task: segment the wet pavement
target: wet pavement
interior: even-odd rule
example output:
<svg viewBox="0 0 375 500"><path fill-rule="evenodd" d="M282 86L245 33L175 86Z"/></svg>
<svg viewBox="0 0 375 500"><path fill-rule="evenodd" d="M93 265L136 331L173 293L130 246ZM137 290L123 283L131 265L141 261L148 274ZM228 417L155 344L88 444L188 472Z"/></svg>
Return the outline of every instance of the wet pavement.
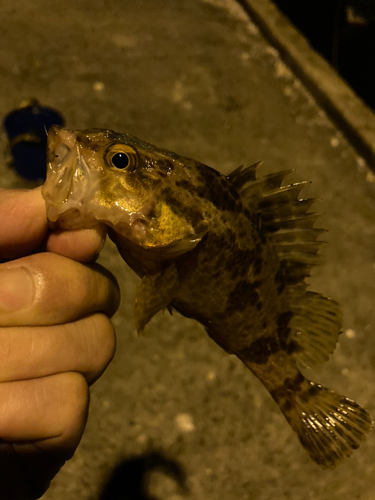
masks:
<svg viewBox="0 0 375 500"><path fill-rule="evenodd" d="M130 133L160 146L194 158L227 173L239 165L264 160L261 174L295 167L296 171L288 180L313 180L301 195L323 199L315 208L325 213L319 225L328 229L322 264L310 280L312 288L338 300L344 309L344 332L334 355L322 369L308 372L308 376L360 402L375 416L375 258L375 176L284 63L235 0L144 1L99 0L93 1L22 0L0 6L0 23L3 43L0 49L0 114L5 115L24 99L35 97L62 112L70 128L103 127ZM90 417L85 435L75 455L55 479L44 500L156 499L165 500L266 500L270 499L369 500L375 499L375 440L373 432L359 450L335 470L322 470L309 459L273 401L257 379L235 357L227 355L205 333L201 325L177 315L157 314L141 338L135 338L133 322L134 291L138 280L124 264L111 243L106 244L99 261L117 275L122 289L122 305L114 318L119 344L115 359L100 380L92 387ZM1 187L27 187L5 163L5 153L0 163Z"/></svg>

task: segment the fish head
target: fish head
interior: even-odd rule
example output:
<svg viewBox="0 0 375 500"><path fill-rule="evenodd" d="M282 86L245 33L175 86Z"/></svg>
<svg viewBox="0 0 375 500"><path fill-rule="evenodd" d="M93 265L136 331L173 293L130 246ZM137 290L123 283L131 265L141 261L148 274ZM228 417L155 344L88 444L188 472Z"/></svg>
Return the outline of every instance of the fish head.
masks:
<svg viewBox="0 0 375 500"><path fill-rule="evenodd" d="M47 178L41 192L46 202L47 217L53 227L68 229L90 227L100 222L106 223L118 236L146 249L171 249L176 253L182 253L195 246L208 229L199 211L195 213L178 210L179 189L176 193L176 180L187 175L178 156L171 152L159 149L127 134L119 134L109 130L95 129L76 131L54 126L48 132L47 153Z"/></svg>

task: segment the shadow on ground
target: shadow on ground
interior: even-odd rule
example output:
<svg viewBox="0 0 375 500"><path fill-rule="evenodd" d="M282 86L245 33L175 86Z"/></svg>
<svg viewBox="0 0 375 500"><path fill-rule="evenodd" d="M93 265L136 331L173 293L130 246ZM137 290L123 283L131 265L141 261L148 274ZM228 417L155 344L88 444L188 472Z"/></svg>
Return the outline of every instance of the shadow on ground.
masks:
<svg viewBox="0 0 375 500"><path fill-rule="evenodd" d="M168 476L176 482L180 489L181 493L187 493L186 476L185 471L177 461L166 457L163 453L156 451L123 459L116 466L104 487L98 500L158 500L155 496L150 495L148 491L149 477L151 472L158 471Z"/></svg>

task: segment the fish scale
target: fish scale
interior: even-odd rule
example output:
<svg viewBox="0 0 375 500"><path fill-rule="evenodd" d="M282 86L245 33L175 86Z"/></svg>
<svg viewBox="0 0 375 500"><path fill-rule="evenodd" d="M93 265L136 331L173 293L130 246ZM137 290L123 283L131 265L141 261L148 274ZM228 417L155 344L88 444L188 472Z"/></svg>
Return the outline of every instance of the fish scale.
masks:
<svg viewBox="0 0 375 500"><path fill-rule="evenodd" d="M305 280L318 261L318 251L322 243L317 239L324 230L313 227L318 214L307 212L315 200L298 198L306 182L282 185L290 170L257 178L258 163L246 168L240 167L227 176L199 162L156 147L132 136L99 129L76 131L52 127L48 135L48 154L47 177L42 193L46 202L47 216L52 226L67 229L89 227L98 222L104 223L124 260L141 278L135 296L135 323L139 334L157 312L164 309L175 310L200 322L214 341L229 353L236 354L263 384L273 398L312 459L323 468L333 468L357 448L373 425L370 415L357 403L305 378L299 368L312 366L327 360L335 347L342 323L342 315L338 302L307 290ZM121 152L121 163L115 160Z"/></svg>

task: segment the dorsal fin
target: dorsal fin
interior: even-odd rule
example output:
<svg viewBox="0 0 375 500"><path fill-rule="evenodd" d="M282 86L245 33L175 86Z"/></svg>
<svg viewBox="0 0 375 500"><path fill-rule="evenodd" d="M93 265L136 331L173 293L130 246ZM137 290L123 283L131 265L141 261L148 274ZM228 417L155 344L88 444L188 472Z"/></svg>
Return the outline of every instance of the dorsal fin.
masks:
<svg viewBox="0 0 375 500"><path fill-rule="evenodd" d="M274 246L280 260L286 286L298 286L299 290L307 288L303 280L310 275L311 270L316 264L318 259L317 252L322 242L316 241L318 236L326 230L313 228L318 213L306 213L315 200L311 199L300 199L299 194L302 189L310 181L305 181L282 186L285 177L295 170L291 169L256 178L256 172L262 162L259 162L243 170L241 166L233 171L227 178L238 191L245 205L253 211L258 212L269 241Z"/></svg>
<svg viewBox="0 0 375 500"><path fill-rule="evenodd" d="M273 206L263 207L261 215L262 219L265 223L269 223L274 222L281 218L286 218L296 216L305 217L307 211L316 200L311 198L309 199L298 199L287 203L279 204L277 207ZM310 216L310 212L308 215Z"/></svg>
<svg viewBox="0 0 375 500"><path fill-rule="evenodd" d="M244 166L242 165L241 165L234 170L227 176L227 180L231 183L233 184L236 179L237 179L241 172Z"/></svg>
<svg viewBox="0 0 375 500"><path fill-rule="evenodd" d="M243 197L246 197L248 200L253 199L259 199L265 196L270 196L274 192L279 192L281 184L286 176L294 170L288 170L286 171L280 172L268 175L251 182L247 182L241 185L240 191L241 191Z"/></svg>
<svg viewBox="0 0 375 500"><path fill-rule="evenodd" d="M320 213L309 213L302 215L292 215L281 217L277 217L267 224L267 230L270 232L274 232L280 229L293 229L302 228L307 229L312 228L317 219L323 214ZM320 231L325 231L324 229Z"/></svg>
<svg viewBox="0 0 375 500"><path fill-rule="evenodd" d="M243 165L237 168L228 175L227 179L236 189L240 190L246 182L250 181L254 181L256 178L256 172L262 163L262 160L250 166L243 170Z"/></svg>

